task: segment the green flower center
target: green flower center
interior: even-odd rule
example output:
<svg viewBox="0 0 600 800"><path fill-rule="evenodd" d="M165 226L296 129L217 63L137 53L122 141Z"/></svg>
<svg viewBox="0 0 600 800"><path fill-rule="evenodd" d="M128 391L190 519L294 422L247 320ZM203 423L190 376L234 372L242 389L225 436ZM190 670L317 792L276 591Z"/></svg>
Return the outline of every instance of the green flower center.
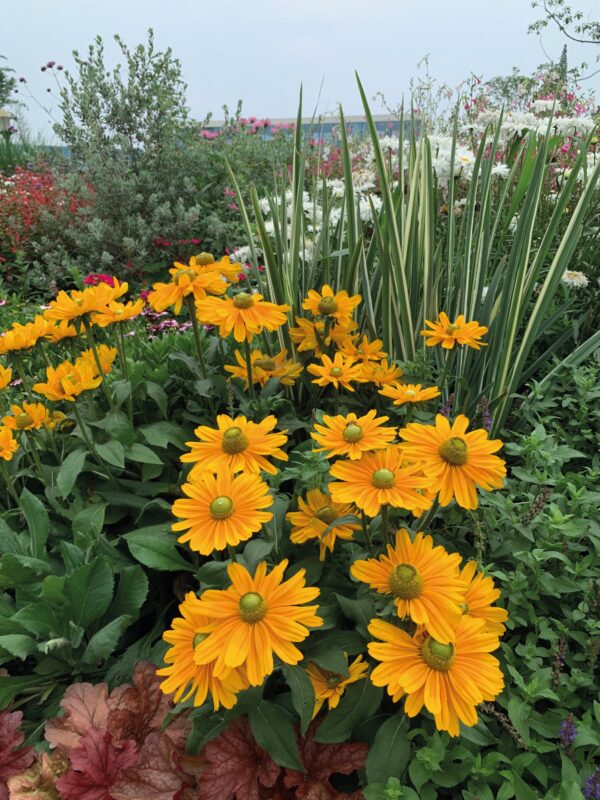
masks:
<svg viewBox="0 0 600 800"><path fill-rule="evenodd" d="M189 280L193 280L198 276L193 270L189 269L181 269L176 272L174 276L176 284L179 285L182 278L189 278Z"/></svg>
<svg viewBox="0 0 600 800"><path fill-rule="evenodd" d="M413 390L406 390L405 393L406 397L411 398L415 396L415 391Z"/></svg>
<svg viewBox="0 0 600 800"><path fill-rule="evenodd" d="M195 256L196 264L200 266L206 266L215 263L215 259L213 255L209 253L203 252Z"/></svg>
<svg viewBox="0 0 600 800"><path fill-rule="evenodd" d="M208 634L200 633L196 633L193 639L192 645L194 649L200 644L207 638Z"/></svg>
<svg viewBox="0 0 600 800"><path fill-rule="evenodd" d="M331 505L320 507L315 514L315 517L329 526L337 517L337 512Z"/></svg>
<svg viewBox="0 0 600 800"><path fill-rule="evenodd" d="M232 513L234 508L234 504L231 498L226 496L218 496L210 505L210 513L214 519L221 520L228 518Z"/></svg>
<svg viewBox="0 0 600 800"><path fill-rule="evenodd" d="M419 573L415 567L407 563L403 563L396 566L393 570L390 576L389 583L390 588L394 596L404 600L415 599L421 594L423 587L423 581Z"/></svg>
<svg viewBox="0 0 600 800"><path fill-rule="evenodd" d="M450 324L446 329L446 333L450 335L453 335L456 331L460 330L461 326L454 324Z"/></svg>
<svg viewBox="0 0 600 800"><path fill-rule="evenodd" d="M267 606L263 598L260 594L253 592L245 593L240 599L239 604L239 612L241 617L245 622L253 624L262 620L265 616L267 612Z"/></svg>
<svg viewBox="0 0 600 800"><path fill-rule="evenodd" d="M421 655L425 663L432 669L442 672L446 672L450 670L455 660L455 652L453 644L443 644L428 636L424 641L421 647Z"/></svg>
<svg viewBox="0 0 600 800"><path fill-rule="evenodd" d="M378 489L389 489L393 487L395 482L395 473L386 468L381 468L373 472L371 481L373 486Z"/></svg>
<svg viewBox="0 0 600 800"><path fill-rule="evenodd" d="M348 423L343 432L343 436L344 440L350 443L355 443L361 440L364 434L362 428L358 424L354 423Z"/></svg>
<svg viewBox="0 0 600 800"><path fill-rule="evenodd" d="M469 607L467 603L465 602L461 604L460 605L461 611L463 615L467 615L469 612Z"/></svg>
<svg viewBox="0 0 600 800"><path fill-rule="evenodd" d="M331 375L335 377L338 377L342 375L343 371L340 367L333 367L331 370Z"/></svg>
<svg viewBox="0 0 600 800"><path fill-rule="evenodd" d="M326 678L326 683L329 688L333 688L337 687L340 683L343 678L339 675L332 674Z"/></svg>
<svg viewBox="0 0 600 800"><path fill-rule="evenodd" d="M468 459L468 446L464 439L456 437L452 437L441 444L439 448L439 455L448 463L455 466L461 466L467 463Z"/></svg>
<svg viewBox="0 0 600 800"><path fill-rule="evenodd" d="M333 314L338 311L338 304L334 297L328 296L324 296L321 300L318 305L318 310L320 314L325 316Z"/></svg>
<svg viewBox="0 0 600 800"><path fill-rule="evenodd" d="M233 304L235 308L242 309L247 309L251 308L254 304L253 295L249 293L245 292L239 292L233 299Z"/></svg>
<svg viewBox="0 0 600 800"><path fill-rule="evenodd" d="M230 455L234 455L242 452L249 446L249 441L247 437L240 427L234 426L224 431L222 439L222 448L224 452Z"/></svg>
<svg viewBox="0 0 600 800"><path fill-rule="evenodd" d="M254 365L258 368L263 370L269 372L273 371L276 367L275 361L272 358L264 357L255 360Z"/></svg>
<svg viewBox="0 0 600 800"><path fill-rule="evenodd" d="M23 430L30 426L34 424L34 421L30 415L26 413L20 413L15 417L17 427L19 430Z"/></svg>

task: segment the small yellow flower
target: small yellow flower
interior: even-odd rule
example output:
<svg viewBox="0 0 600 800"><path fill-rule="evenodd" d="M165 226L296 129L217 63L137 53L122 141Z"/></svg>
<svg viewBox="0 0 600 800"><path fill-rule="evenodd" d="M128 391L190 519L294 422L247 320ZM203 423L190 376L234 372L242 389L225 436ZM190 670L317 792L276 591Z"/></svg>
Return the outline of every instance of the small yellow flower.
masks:
<svg viewBox="0 0 600 800"><path fill-rule="evenodd" d="M96 388L101 384L102 378L97 375L97 370L83 361L74 366L70 361L65 361L57 367L47 367L46 372L47 382L40 382L33 385L33 390L44 396L51 401L63 401L74 402L75 398L84 391Z"/></svg>
<svg viewBox="0 0 600 800"><path fill-rule="evenodd" d="M44 338L54 343L61 341L66 338L71 338L77 336L77 329L67 320L49 322Z"/></svg>
<svg viewBox="0 0 600 800"><path fill-rule="evenodd" d="M297 347L298 352L307 352L311 351L318 355L333 342L339 346L343 345L348 338L352 339L352 333L358 325L354 320L348 320L341 324L335 324L330 327L328 335L325 337L325 323L318 320L314 322L303 317L295 316L297 327L290 327L289 331L291 339Z"/></svg>
<svg viewBox="0 0 600 800"><path fill-rule="evenodd" d="M158 282L153 285L153 290L148 297L148 302L155 311L161 312L172 305L175 314L179 314L185 298L191 296L196 302L205 298L208 294L224 294L229 284L215 271L201 272L194 268L182 264L180 269L177 264L175 269L170 269L171 279L169 283Z"/></svg>
<svg viewBox="0 0 600 800"><path fill-rule="evenodd" d="M105 283L101 283L96 286L88 287L81 291L75 290L68 293L64 291L59 292L55 300L50 302L50 308L45 311L43 316L47 320L74 320L95 312L103 310L107 305L125 294L128 289L128 284L115 281L115 285L111 286Z"/></svg>
<svg viewBox="0 0 600 800"><path fill-rule="evenodd" d="M211 272L218 274L224 279L230 283L237 283L239 280L238 276L240 272L240 263L232 262L228 255L224 255L219 261L215 261L214 256L207 253L202 253L190 258L188 267L197 271L198 273ZM175 268L186 268L185 265L175 262Z"/></svg>
<svg viewBox="0 0 600 800"><path fill-rule="evenodd" d="M383 342L378 339L371 341L364 334L359 341L347 340L339 347L340 351L346 356L351 357L356 361L365 364L375 361L376 362L380 361L388 355L382 350Z"/></svg>
<svg viewBox="0 0 600 800"><path fill-rule="evenodd" d="M434 322L425 319L426 324L432 330L420 330L421 335L426 337L426 345L430 347L440 344L445 349L453 349L455 344L468 346L478 350L488 344L479 340L488 332L488 328L480 325L477 321L465 322L465 315L459 315L453 324L444 312L440 312L439 319Z"/></svg>
<svg viewBox="0 0 600 800"><path fill-rule="evenodd" d="M380 388L378 393L393 400L393 405L398 406L409 403L420 403L440 396L441 394L437 386L423 389L420 384L405 384L396 383Z"/></svg>
<svg viewBox="0 0 600 800"><path fill-rule="evenodd" d="M107 375L111 371L113 363L117 355L117 349L101 343L96 349L102 370L102 375ZM83 366L92 370L95 378L99 375L98 366L92 349L90 348L82 352L75 362L75 367Z"/></svg>
<svg viewBox="0 0 600 800"><path fill-rule="evenodd" d="M292 360L287 359L287 350L285 349L272 356L265 354L260 349L253 349L251 353L252 375L254 383L264 386L270 378L278 378L281 384L290 386L294 384L302 371L302 366ZM225 365L225 370L234 377L243 380L245 388L248 389L248 377L246 360L240 351L236 350L234 354L238 365Z"/></svg>
<svg viewBox="0 0 600 800"><path fill-rule="evenodd" d="M0 364L0 390L4 389L11 383L12 379L12 369L4 367Z"/></svg>
<svg viewBox="0 0 600 800"><path fill-rule="evenodd" d="M325 533L329 525L338 519L348 515L354 515L358 512L352 503L337 503L333 501L330 495L318 489L312 489L307 491L306 498L298 497L298 511L287 513L286 518L292 526L291 541L297 545L316 538L319 542L320 560L324 562L327 551L333 552L336 539L348 541L352 539L354 531L360 528L359 524L350 522L337 525Z"/></svg>
<svg viewBox="0 0 600 800"><path fill-rule="evenodd" d="M385 448L394 440L397 429L383 426L390 419L386 416L376 417L376 410L371 410L359 418L354 412L345 416L339 415L335 416L323 415L323 424L315 423L315 432L311 433L311 437L316 441L319 447L314 449L318 452L325 452L328 458L336 456L346 456L352 459L358 459L366 452Z"/></svg>
<svg viewBox="0 0 600 800"><path fill-rule="evenodd" d="M2 424L13 430L36 430L47 424L48 412L44 405L40 403L33 403L23 402L22 407L18 405L11 405L11 414L2 418Z"/></svg>
<svg viewBox="0 0 600 800"><path fill-rule="evenodd" d="M465 564L460 573L460 579L463 583L466 591L464 603L462 609L464 615L485 620L485 630L493 633L498 636L502 636L505 630L505 623L509 616L505 609L492 605L500 596L500 590L494 586L493 579L477 571L477 563L472 561Z"/></svg>
<svg viewBox="0 0 600 800"><path fill-rule="evenodd" d="M18 443L14 438L12 430L5 426L0 426L0 458L6 461L11 461L19 447Z"/></svg>
<svg viewBox="0 0 600 800"><path fill-rule="evenodd" d="M368 670L368 665L360 654L348 667L348 677L323 669L313 662L309 663L306 670L315 692L315 708L313 714L313 720L327 700L329 710L337 707L344 693L347 686L366 677Z"/></svg>
<svg viewBox="0 0 600 800"><path fill-rule="evenodd" d="M360 366L356 364L352 358L348 358L338 351L332 359L324 353L321 357L322 365L314 364L307 365L307 371L317 377L312 382L323 387L333 385L337 391L341 387L353 392L355 390L351 382L358 382L360 377Z"/></svg>
<svg viewBox="0 0 600 800"><path fill-rule="evenodd" d="M361 295L349 296L347 291L343 290L334 294L330 285L324 285L320 293L311 289L308 293L308 297L302 302L302 307L316 317L327 317L335 320L341 323L350 319L355 309L360 303L362 299Z"/></svg>
<svg viewBox="0 0 600 800"><path fill-rule="evenodd" d="M372 383L381 387L396 382L403 375L403 371L398 365L388 364L387 359L383 359L379 362L365 362L361 364L360 380L364 383Z"/></svg>
<svg viewBox="0 0 600 800"><path fill-rule="evenodd" d="M108 304L106 308L101 311L94 313L92 317L94 323L101 327L106 327L112 324L125 322L138 316L142 313L144 306L144 302L141 298L136 301L124 304L114 301Z"/></svg>

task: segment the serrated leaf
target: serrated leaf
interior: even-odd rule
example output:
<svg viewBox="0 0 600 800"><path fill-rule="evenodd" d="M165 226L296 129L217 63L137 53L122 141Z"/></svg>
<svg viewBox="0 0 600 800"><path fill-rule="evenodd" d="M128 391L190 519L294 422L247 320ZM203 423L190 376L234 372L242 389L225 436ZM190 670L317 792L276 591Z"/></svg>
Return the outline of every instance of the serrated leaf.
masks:
<svg viewBox="0 0 600 800"><path fill-rule="evenodd" d="M50 523L48 513L42 502L24 487L20 497L21 504L27 523L31 538L31 553L34 558L41 558L45 553L45 547L48 536Z"/></svg>

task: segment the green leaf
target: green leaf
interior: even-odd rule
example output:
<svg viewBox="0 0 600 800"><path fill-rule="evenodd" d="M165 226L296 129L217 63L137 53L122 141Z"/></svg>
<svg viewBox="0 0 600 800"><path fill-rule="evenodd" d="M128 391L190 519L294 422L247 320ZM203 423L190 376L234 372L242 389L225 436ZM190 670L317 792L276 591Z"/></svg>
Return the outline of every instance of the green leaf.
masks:
<svg viewBox="0 0 600 800"><path fill-rule="evenodd" d="M12 634L8 635L0 635L0 656L2 651L12 656L24 660L30 655L36 651L37 647L35 640L29 636L18 634Z"/></svg>
<svg viewBox="0 0 600 800"><path fill-rule="evenodd" d="M104 559L98 558L92 562L76 570L66 577L64 583L64 593L70 603L73 613L73 621L78 625L85 628L89 623L101 617L109 607L113 593L114 578L112 571Z"/></svg>
<svg viewBox="0 0 600 800"><path fill-rule="evenodd" d="M155 569L169 571L193 571L193 566L182 557L177 548L177 537L169 531L167 523L150 526L129 533L124 536L132 556L144 565Z"/></svg>
<svg viewBox="0 0 600 800"><path fill-rule="evenodd" d="M84 466L87 453L83 450L75 450L69 454L63 462L57 474L56 483L62 497L66 499L72 490L74 485Z"/></svg>
<svg viewBox="0 0 600 800"><path fill-rule="evenodd" d="M0 564L0 587L5 588L20 587L29 587L37 582L38 579L50 572L50 566L46 561L26 556L11 554L4 555Z"/></svg>
<svg viewBox="0 0 600 800"><path fill-rule="evenodd" d="M191 717L192 723L192 729L187 739L186 748L187 752L194 753L200 752L205 746L209 742L216 738L221 732L227 728L229 723L218 714L213 712L211 706L211 713L207 716L200 716L200 714L193 712Z"/></svg>
<svg viewBox="0 0 600 800"><path fill-rule="evenodd" d="M114 440L103 444L96 444L96 450L102 459L111 465L120 468L124 468L124 461L125 453L123 445L118 441Z"/></svg>
<svg viewBox="0 0 600 800"><path fill-rule="evenodd" d="M75 515L72 524L73 533L82 535L86 540L98 539L103 530L106 510L107 507L105 503L94 503L85 507Z"/></svg>
<svg viewBox="0 0 600 800"><path fill-rule="evenodd" d="M116 648L118 641L131 622L131 618L127 615L123 615L114 619L94 634L89 641L82 658L84 664L94 664L99 661L108 658Z"/></svg>
<svg viewBox="0 0 600 800"><path fill-rule="evenodd" d="M125 452L127 459L146 464L163 465L163 462L157 454L149 448L144 445L137 443L133 443Z"/></svg>
<svg viewBox="0 0 600 800"><path fill-rule="evenodd" d="M401 715L395 715L386 720L378 730L367 757L366 768L367 778L369 782L385 781L390 777L402 778L410 756L410 743L406 736L409 729L408 717Z"/></svg>
<svg viewBox="0 0 600 800"><path fill-rule="evenodd" d="M300 730L302 735L304 735L311 721L315 706L315 691L306 671L301 666L291 666L285 665L283 668L283 673L287 683L291 690L292 698L292 703L300 719Z"/></svg>
<svg viewBox="0 0 600 800"><path fill-rule="evenodd" d="M20 499L31 537L31 553L36 558L41 558L45 553L45 546L47 541L49 530L49 516L42 502L35 496L24 487Z"/></svg>
<svg viewBox="0 0 600 800"><path fill-rule="evenodd" d="M367 641L371 638L368 632L368 625L372 619L376 616L374 604L370 598L366 597L355 599L348 598L336 593L336 598L344 615L355 622L356 628L359 632Z"/></svg>
<svg viewBox="0 0 600 800"><path fill-rule="evenodd" d="M516 730L526 743L529 741L529 728L530 706L520 697L514 696L509 699L507 710L509 718Z"/></svg>
<svg viewBox="0 0 600 800"><path fill-rule="evenodd" d="M315 736L315 741L323 743L339 743L347 740L356 726L374 713L380 705L383 691L380 687L375 687L368 678L366 678L349 687L337 708L329 712L320 726Z"/></svg>
<svg viewBox="0 0 600 800"><path fill-rule="evenodd" d="M281 766L304 772L306 772L299 758L297 747L296 735L292 721L285 710L278 706L266 700L249 712L248 719L253 735L258 745L268 752L272 759Z"/></svg>
<svg viewBox="0 0 600 800"><path fill-rule="evenodd" d="M143 569L138 565L132 565L122 569L119 574L117 591L107 614L108 618L113 619L122 615L128 615L135 619L138 615L141 608L147 596L149 586L148 579Z"/></svg>
<svg viewBox="0 0 600 800"><path fill-rule="evenodd" d="M14 676L0 675L0 708L4 709L13 702L16 697L25 694L29 695L38 693L46 686L52 686L53 681L46 676L35 675L25 676Z"/></svg>
<svg viewBox="0 0 600 800"><path fill-rule="evenodd" d="M322 668L346 677L348 676L348 660L347 655L354 655L365 651L365 640L355 631L338 631L332 630L322 634L318 633L314 634L309 638L305 652L306 659L314 662Z"/></svg>

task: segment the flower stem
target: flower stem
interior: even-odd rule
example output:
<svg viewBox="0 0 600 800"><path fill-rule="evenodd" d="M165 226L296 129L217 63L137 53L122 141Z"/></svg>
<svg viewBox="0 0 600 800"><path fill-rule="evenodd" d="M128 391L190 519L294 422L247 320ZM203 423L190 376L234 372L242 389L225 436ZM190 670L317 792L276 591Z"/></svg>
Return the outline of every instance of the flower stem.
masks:
<svg viewBox="0 0 600 800"><path fill-rule="evenodd" d="M94 358L99 375L102 379L101 385L108 402L111 411L115 411L113 400L110 391L106 382L106 376L103 370L92 329L92 325L86 315L83 315L82 319Z"/></svg>
<svg viewBox="0 0 600 800"><path fill-rule="evenodd" d="M101 468L107 472L109 480L114 484L118 483L110 468L97 451L92 439L90 436L88 429L79 412L75 401L73 404L73 411L85 444L93 457Z"/></svg>
<svg viewBox="0 0 600 800"><path fill-rule="evenodd" d="M122 327L122 323L117 323L117 344L122 371L125 381L129 382L129 377L126 356L125 340ZM130 389L127 400L128 414L129 420L133 427L133 400L132 396L133 392L133 386L130 382Z"/></svg>
<svg viewBox="0 0 600 800"><path fill-rule="evenodd" d="M234 548L230 545L227 545L227 550L231 560L233 563L237 563L237 556Z"/></svg>
<svg viewBox="0 0 600 800"><path fill-rule="evenodd" d="M247 370L247 375L249 390L249 394L251 399L255 398L253 375L251 353L250 343L248 341L244 341L244 347Z"/></svg>
<svg viewBox="0 0 600 800"><path fill-rule="evenodd" d="M192 325L197 353L201 372L203 379L208 379L208 372L206 363L203 352L199 326L197 321L195 305L192 295L187 295L186 301ZM208 396L208 402L212 415L214 416L216 412L212 398Z"/></svg>
<svg viewBox="0 0 600 800"><path fill-rule="evenodd" d="M23 511L20 500L15 490L13 482L11 477L5 460L0 460L1 470L9 493L18 508Z"/></svg>

